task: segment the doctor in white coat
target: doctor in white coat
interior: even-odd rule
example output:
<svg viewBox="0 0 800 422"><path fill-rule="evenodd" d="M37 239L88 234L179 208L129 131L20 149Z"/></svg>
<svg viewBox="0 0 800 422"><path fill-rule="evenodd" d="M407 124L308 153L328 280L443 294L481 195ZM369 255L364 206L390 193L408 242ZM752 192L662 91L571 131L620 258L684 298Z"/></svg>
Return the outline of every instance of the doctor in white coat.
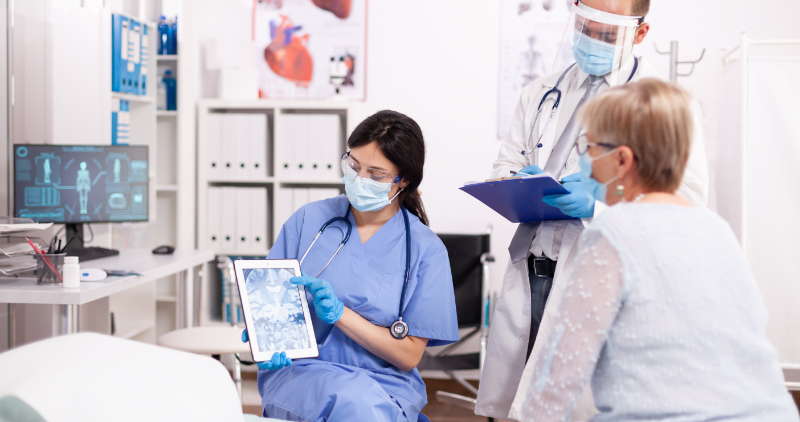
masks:
<svg viewBox="0 0 800 422"><path fill-rule="evenodd" d="M581 130L575 113L585 101L609 87L649 77L660 77L645 59L633 55L633 46L643 41L651 26L643 20L649 9L650 0L575 0L558 56L569 61L555 67L559 71L534 82L523 89L508 137L503 143L491 174L492 178L511 176L512 171L535 174L543 171L561 180L570 194L546 197L546 202L579 219L520 224L509 248L510 258L499 299L493 314L487 354L481 378L475 414L502 419L519 420L531 373L526 363L537 355L541 346L534 341L538 334L543 338L553 325L546 304L552 287L555 294L564 294L558 287L559 276L567 265L570 252L580 232L605 205L597 201L581 186L577 151L573 146ZM702 130L702 116L699 104L693 104L695 129L689 161L678 193L698 206L707 203L708 173ZM574 415L579 420L587 418L593 408L590 397L584 397Z"/></svg>

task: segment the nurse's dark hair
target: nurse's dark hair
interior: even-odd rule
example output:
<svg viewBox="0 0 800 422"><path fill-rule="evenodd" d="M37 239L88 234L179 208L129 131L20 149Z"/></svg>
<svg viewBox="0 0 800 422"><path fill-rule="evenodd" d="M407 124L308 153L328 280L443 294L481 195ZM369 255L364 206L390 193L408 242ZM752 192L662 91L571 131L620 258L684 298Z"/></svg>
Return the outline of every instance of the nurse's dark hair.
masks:
<svg viewBox="0 0 800 422"><path fill-rule="evenodd" d="M357 126L350 136L347 143L349 149L367 145L375 141L383 155L399 169L399 174L408 184L398 197L401 203L425 225L429 223L418 189L423 178L423 169L425 160L426 148L421 128L413 119L401 113L389 110L382 110L368 117Z"/></svg>

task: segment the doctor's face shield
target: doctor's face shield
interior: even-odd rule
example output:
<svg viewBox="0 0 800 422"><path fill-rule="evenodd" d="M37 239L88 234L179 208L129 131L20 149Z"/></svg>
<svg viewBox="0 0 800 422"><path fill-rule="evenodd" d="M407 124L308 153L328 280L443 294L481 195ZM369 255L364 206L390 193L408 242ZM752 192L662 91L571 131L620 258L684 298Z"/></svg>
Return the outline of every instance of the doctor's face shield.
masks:
<svg viewBox="0 0 800 422"><path fill-rule="evenodd" d="M613 85L622 84L627 80L634 67L633 48L637 30L642 21L642 17L618 15L591 8L580 2L575 2L560 45L554 69L564 69L576 61L582 71L588 74L597 76L610 75L609 81Z"/></svg>

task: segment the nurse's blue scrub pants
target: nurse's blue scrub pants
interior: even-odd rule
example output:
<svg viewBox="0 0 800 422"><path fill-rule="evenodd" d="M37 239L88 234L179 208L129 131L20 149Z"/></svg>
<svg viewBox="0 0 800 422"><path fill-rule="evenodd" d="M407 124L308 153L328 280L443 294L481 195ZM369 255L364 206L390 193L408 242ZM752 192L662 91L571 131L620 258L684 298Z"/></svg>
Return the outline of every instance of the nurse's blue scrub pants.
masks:
<svg viewBox="0 0 800 422"><path fill-rule="evenodd" d="M356 368L318 361L295 362L292 366L278 370L272 375L271 385L282 387L266 392L260 391L262 396L263 416L294 421L327 422L349 421L408 422L398 402L383 389L379 383L368 375L368 371ZM310 399L314 397L322 398L327 403L320 403Z"/></svg>

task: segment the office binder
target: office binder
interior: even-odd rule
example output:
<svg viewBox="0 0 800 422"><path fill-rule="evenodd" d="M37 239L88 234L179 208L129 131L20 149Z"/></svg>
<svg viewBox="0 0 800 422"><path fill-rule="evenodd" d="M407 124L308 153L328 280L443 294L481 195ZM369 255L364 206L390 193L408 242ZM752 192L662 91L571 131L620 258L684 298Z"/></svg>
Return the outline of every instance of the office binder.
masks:
<svg viewBox="0 0 800 422"><path fill-rule="evenodd" d="M278 172L284 177L293 177L296 173L294 172L295 164L294 160L295 152L294 146L296 131L295 127L297 123L296 118L297 115L291 114L280 114L280 136L278 137L280 144L275 146L279 154L278 161L280 168Z"/></svg>
<svg viewBox="0 0 800 422"><path fill-rule="evenodd" d="M112 99L112 145L128 145L130 138L130 104L128 100L120 99Z"/></svg>
<svg viewBox="0 0 800 422"><path fill-rule="evenodd" d="M339 116L334 114L317 114L308 116L311 121L308 126L310 131L308 152L313 161L309 169L312 180L333 180L341 178L340 163L342 139L341 138L341 128Z"/></svg>
<svg viewBox="0 0 800 422"><path fill-rule="evenodd" d="M253 250L266 252L268 249L267 235L268 237L268 223L270 220L267 188L252 188L251 201L251 207L252 211L251 220L252 234L251 234Z"/></svg>
<svg viewBox="0 0 800 422"><path fill-rule="evenodd" d="M236 180L246 180L250 178L251 170L250 165L252 162L251 158L252 154L250 138L252 137L250 124L251 114L232 114L228 116L234 121L232 123L235 136L233 140L235 165L235 169L233 175Z"/></svg>
<svg viewBox="0 0 800 422"><path fill-rule="evenodd" d="M294 153L293 151L294 162L293 177L300 179L309 179L311 174L309 170L309 151L310 123L313 123L307 114L295 114L295 122Z"/></svg>
<svg viewBox="0 0 800 422"><path fill-rule="evenodd" d="M121 99L112 98L111 123L111 145L118 145L119 121L120 105Z"/></svg>
<svg viewBox="0 0 800 422"><path fill-rule="evenodd" d="M120 15L114 14L112 18L112 91L124 93L128 92L128 64L127 60L129 51L128 46L129 24L128 18Z"/></svg>
<svg viewBox="0 0 800 422"><path fill-rule="evenodd" d="M248 116L248 128L247 149L249 150L248 163L249 170L248 175L250 179L261 180L266 179L268 175L267 163L269 163L267 143L268 145L267 122L267 114L252 114Z"/></svg>
<svg viewBox="0 0 800 422"><path fill-rule="evenodd" d="M131 19L130 24L129 43L128 70L130 77L130 88L129 93L137 95L141 94L140 85L141 61L141 38L142 24L135 20Z"/></svg>
<svg viewBox="0 0 800 422"><path fill-rule="evenodd" d="M237 214L235 209L237 201L237 187L222 187L221 216L222 226L222 239L221 250L234 251L237 245L236 239L237 229Z"/></svg>
<svg viewBox="0 0 800 422"><path fill-rule="evenodd" d="M148 31L148 26L143 22L140 41L141 49L140 80L140 95L147 95L147 90L148 74L150 63L150 55Z"/></svg>
<svg viewBox="0 0 800 422"><path fill-rule="evenodd" d="M532 177L518 178L474 184L459 188L474 197L513 223L521 223L554 220L572 220L576 219L565 214L556 208L545 204L542 200L543 196L569 193L558 181L546 174L540 174Z"/></svg>
<svg viewBox="0 0 800 422"><path fill-rule="evenodd" d="M235 180L238 173L236 160L238 156L237 148L238 130L237 121L233 114L222 114L222 142L221 155L223 164L221 174L223 180Z"/></svg>
<svg viewBox="0 0 800 422"><path fill-rule="evenodd" d="M210 248L215 251L221 250L222 240L221 241L222 223L222 216L221 212L222 208L222 187L208 187L208 222L207 220L208 236L207 240Z"/></svg>
<svg viewBox="0 0 800 422"><path fill-rule="evenodd" d="M252 223L253 210L251 202L251 196L255 188L236 188L236 250L242 252L248 253L253 250L252 239L253 232Z"/></svg>
<svg viewBox="0 0 800 422"><path fill-rule="evenodd" d="M211 180L218 180L222 178L223 172L222 148L223 126L223 114L215 113L209 113L207 121L206 134L207 142L207 164L208 178Z"/></svg>

